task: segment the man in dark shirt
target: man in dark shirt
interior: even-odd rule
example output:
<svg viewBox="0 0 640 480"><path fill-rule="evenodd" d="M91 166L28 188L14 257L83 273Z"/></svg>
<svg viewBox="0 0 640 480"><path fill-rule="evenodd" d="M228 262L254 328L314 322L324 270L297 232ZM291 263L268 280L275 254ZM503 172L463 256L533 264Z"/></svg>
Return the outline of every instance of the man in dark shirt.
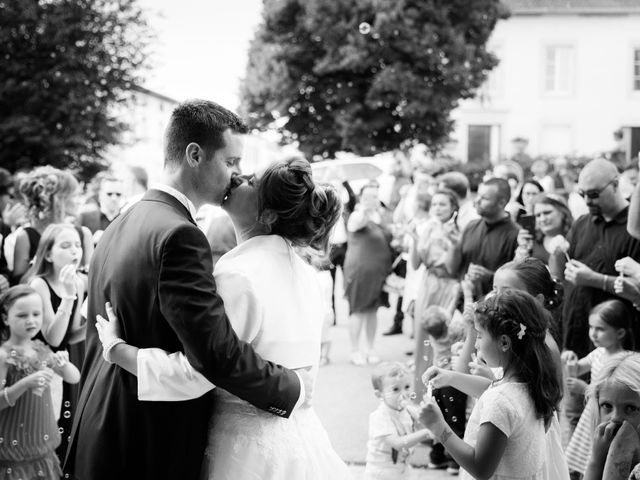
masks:
<svg viewBox="0 0 640 480"><path fill-rule="evenodd" d="M463 231L460 241L447 260L447 268L450 274L455 275L462 278L466 274L475 286L475 292L477 296L486 295L492 288L494 272L501 266L513 258L517 243L518 228L504 209L511 196L510 188L506 180L499 178L493 178L486 181L479 186L475 203L476 209L481 218L469 222Z"/></svg>
<svg viewBox="0 0 640 480"><path fill-rule="evenodd" d="M574 224L568 234L569 247L566 253L571 260L567 261L564 252L556 251L552 256L552 269L554 274L565 279L565 298L563 304L563 348L574 351L580 359L593 349L589 336L588 314L592 307L610 298L618 298L614 292L614 282L617 275L614 265L617 259L628 256L636 260L640 259L640 242L629 235L626 228L629 206L618 186L618 172L614 164L608 161L598 159L588 163L581 172L578 180L579 192L584 198L589 209L589 214L581 216ZM636 336L636 346L640 339Z"/></svg>
<svg viewBox="0 0 640 480"><path fill-rule="evenodd" d="M80 221L81 225L87 227L93 235L94 244L96 244L103 232L107 227L118 215L124 203L124 184L121 179L111 176L104 176L100 181L98 196L98 209L84 212L81 214Z"/></svg>

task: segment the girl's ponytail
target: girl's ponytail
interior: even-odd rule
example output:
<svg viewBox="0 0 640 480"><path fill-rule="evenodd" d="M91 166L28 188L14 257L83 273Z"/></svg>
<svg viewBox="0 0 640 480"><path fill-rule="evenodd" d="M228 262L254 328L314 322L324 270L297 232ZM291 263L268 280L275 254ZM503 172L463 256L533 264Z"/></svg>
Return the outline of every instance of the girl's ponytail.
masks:
<svg viewBox="0 0 640 480"><path fill-rule="evenodd" d="M599 317L606 324L615 329L621 329L625 331L625 335L621 342L622 348L626 350L635 350L634 334L632 326L633 311L626 302L619 299L611 299L598 304L591 309L589 316L593 315Z"/></svg>

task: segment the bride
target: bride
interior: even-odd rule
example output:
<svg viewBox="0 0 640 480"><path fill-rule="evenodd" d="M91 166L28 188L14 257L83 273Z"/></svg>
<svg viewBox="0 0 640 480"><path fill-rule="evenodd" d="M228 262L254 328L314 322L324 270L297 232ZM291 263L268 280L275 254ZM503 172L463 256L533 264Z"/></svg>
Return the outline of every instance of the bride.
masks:
<svg viewBox="0 0 640 480"><path fill-rule="evenodd" d="M230 194L223 207L230 215L240 242L237 247L222 257L216 265L214 276L230 322L240 339L250 343L264 358L292 369L310 368L316 374L320 355L320 338L324 310L322 289L315 271L298 253L298 249L307 247L326 254L330 231L340 216L341 200L333 187L314 184L310 165L306 160L295 157L272 165L261 175L250 176ZM314 480L351 478L348 469L332 448L327 435L313 409L309 407L296 408L288 420L264 412L220 388L216 388L190 366L182 353L170 353L157 349L140 349L129 345L108 359L138 376L139 400L172 401L196 398L212 389L213 405L202 477L212 479L305 479ZM98 316L97 328L103 345L120 336L119 324L111 308L107 303L108 320Z"/></svg>

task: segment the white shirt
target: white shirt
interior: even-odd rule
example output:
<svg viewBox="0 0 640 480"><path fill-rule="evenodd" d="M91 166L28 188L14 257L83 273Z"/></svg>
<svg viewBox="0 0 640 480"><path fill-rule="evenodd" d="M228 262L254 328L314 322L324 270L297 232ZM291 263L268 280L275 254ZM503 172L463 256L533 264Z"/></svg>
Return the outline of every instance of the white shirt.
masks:
<svg viewBox="0 0 640 480"><path fill-rule="evenodd" d="M507 437L508 441L503 455L491 480L557 480L549 478L546 462L546 445L544 421L537 417L533 401L529 394L527 385L523 383L500 383L489 388L479 398L470 416L465 430L464 441L475 449L481 424L491 423ZM472 476L462 468L460 475L460 480L471 480Z"/></svg>
<svg viewBox="0 0 640 480"><path fill-rule="evenodd" d="M174 188L164 184L159 183L155 183L149 188L161 191L170 195L177 199L189 212L193 219L195 220L197 211L194 205L188 198L188 197L181 192Z"/></svg>
<svg viewBox="0 0 640 480"><path fill-rule="evenodd" d="M215 268L214 274L218 291L224 302L227 315L236 333L241 340L249 342L262 357L291 369L317 366L320 355L320 340L325 308L321 285L314 269L300 258L286 240L276 235L264 235L251 238L221 257ZM214 387L209 381L192 368L182 353L168 354L160 349L140 349L137 357L138 373L138 396L139 400L176 401L197 398ZM305 393L302 380L300 376L301 393L295 409L303 402Z"/></svg>

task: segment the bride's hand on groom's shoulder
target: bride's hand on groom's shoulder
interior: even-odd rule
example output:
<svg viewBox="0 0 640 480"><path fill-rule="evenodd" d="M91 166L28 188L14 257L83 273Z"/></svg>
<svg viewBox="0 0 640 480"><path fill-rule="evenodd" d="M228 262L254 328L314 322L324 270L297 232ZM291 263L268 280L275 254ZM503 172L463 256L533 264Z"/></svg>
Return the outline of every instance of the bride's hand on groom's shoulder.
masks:
<svg viewBox="0 0 640 480"><path fill-rule="evenodd" d="M305 368L294 369L300 380L304 389L304 398L303 402L300 406L303 408L312 407L315 379L315 373L311 367L303 367Z"/></svg>

